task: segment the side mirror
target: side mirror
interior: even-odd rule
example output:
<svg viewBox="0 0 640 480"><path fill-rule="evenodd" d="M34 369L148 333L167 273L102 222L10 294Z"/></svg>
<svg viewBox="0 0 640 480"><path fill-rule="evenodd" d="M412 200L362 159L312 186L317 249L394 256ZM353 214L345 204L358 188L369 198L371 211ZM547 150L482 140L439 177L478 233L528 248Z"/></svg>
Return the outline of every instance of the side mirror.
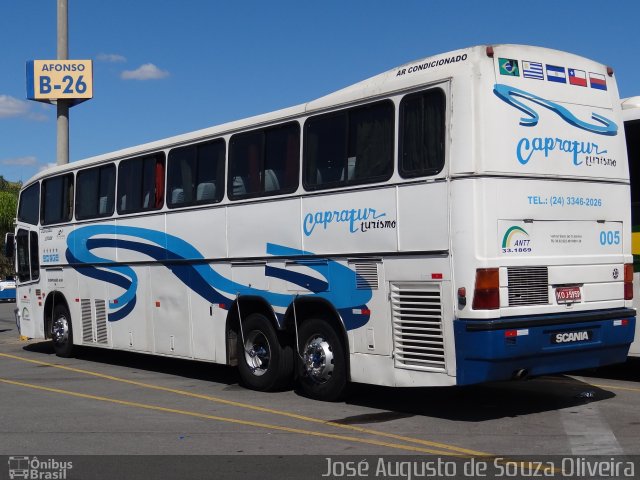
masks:
<svg viewBox="0 0 640 480"><path fill-rule="evenodd" d="M4 250L3 254L4 252L5 257L9 258L10 259L14 257L14 240L15 236L14 233L7 233L5 236Z"/></svg>

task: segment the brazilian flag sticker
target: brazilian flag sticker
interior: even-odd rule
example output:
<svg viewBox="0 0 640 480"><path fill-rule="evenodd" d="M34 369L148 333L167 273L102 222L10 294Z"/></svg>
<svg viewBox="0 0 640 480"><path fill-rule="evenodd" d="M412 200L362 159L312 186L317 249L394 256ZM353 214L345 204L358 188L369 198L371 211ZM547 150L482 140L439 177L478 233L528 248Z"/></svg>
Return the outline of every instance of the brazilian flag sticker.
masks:
<svg viewBox="0 0 640 480"><path fill-rule="evenodd" d="M499 58L499 69L501 75L516 76L520 76L518 61L511 59Z"/></svg>

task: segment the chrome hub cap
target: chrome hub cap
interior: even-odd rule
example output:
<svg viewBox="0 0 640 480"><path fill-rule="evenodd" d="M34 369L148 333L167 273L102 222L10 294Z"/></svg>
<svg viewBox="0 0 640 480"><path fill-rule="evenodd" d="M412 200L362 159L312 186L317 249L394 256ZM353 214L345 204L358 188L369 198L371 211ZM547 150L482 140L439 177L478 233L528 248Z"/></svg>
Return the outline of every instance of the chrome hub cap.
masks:
<svg viewBox="0 0 640 480"><path fill-rule="evenodd" d="M316 381L322 383L327 382L331 378L334 368L334 356L330 345L321 335L314 335L307 343L302 353L303 358L307 373Z"/></svg>
<svg viewBox="0 0 640 480"><path fill-rule="evenodd" d="M54 342L58 344L63 344L67 342L69 338L69 326L67 318L65 316L57 317L52 326L52 337Z"/></svg>
<svg viewBox="0 0 640 480"><path fill-rule="evenodd" d="M261 376L266 373L270 365L271 351L269 343L266 337L259 331L251 331L248 335L245 341L245 360L247 365L255 376Z"/></svg>

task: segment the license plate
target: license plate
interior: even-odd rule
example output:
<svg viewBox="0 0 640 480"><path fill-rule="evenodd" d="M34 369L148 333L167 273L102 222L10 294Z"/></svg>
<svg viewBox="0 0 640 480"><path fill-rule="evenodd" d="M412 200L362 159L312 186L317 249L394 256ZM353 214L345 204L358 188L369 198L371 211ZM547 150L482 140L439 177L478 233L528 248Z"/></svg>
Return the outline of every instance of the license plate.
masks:
<svg viewBox="0 0 640 480"><path fill-rule="evenodd" d="M576 286L571 287L557 287L555 291L556 300L558 304L574 303L581 301L581 292L580 287Z"/></svg>
<svg viewBox="0 0 640 480"><path fill-rule="evenodd" d="M558 344L573 343L578 342L589 341L593 339L593 332L590 330L580 330L582 331L559 332L551 334L551 344Z"/></svg>

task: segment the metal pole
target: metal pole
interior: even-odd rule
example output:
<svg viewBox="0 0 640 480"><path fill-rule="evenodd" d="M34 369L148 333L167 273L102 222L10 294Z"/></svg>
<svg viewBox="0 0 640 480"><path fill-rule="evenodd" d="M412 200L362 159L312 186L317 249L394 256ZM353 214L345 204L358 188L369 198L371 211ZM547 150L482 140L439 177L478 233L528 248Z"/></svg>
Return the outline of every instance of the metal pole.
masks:
<svg viewBox="0 0 640 480"><path fill-rule="evenodd" d="M69 163L69 102L66 100L57 100L57 164L61 165ZM68 60L68 0L57 0L57 52L58 60Z"/></svg>

